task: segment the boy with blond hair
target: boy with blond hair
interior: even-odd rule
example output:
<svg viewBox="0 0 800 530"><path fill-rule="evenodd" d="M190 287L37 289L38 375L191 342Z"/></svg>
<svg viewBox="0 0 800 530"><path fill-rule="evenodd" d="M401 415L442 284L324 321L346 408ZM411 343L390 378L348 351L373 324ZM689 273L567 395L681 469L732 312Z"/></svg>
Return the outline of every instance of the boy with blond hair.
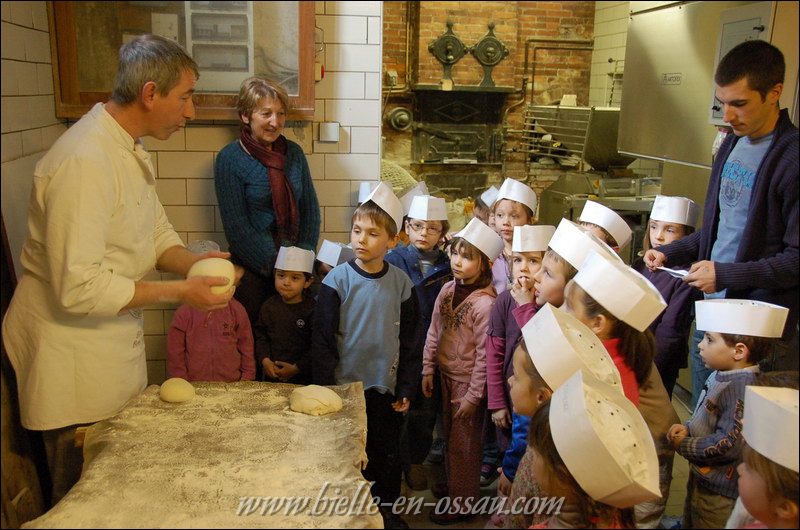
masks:
<svg viewBox="0 0 800 530"><path fill-rule="evenodd" d="M415 395L421 369L421 361L419 344L417 298L412 281L403 271L385 261L385 254L396 245L398 230L402 223L403 207L389 186L381 182L354 212L350 239L355 258L334 268L325 278L320 288L315 309L312 340L312 383L322 385L344 384L359 381L364 383L368 431L366 449L369 462L364 472L365 479L373 481L372 494L385 506L394 502L400 495L401 469L399 445L403 415L410 408L410 399ZM381 507L385 528L408 528L405 522L390 510Z"/></svg>
<svg viewBox="0 0 800 530"><path fill-rule="evenodd" d="M695 302L697 329L706 332L699 346L701 357L709 369L714 370L704 385L692 418L684 424L675 424L669 430L667 437L677 452L689 461L691 468L684 511L683 528L723 528L739 495L737 466L741 463L744 444L742 433L745 404L744 399L746 386L755 384L759 369L758 362L767 357L782 334L789 311L787 308L763 302L731 299L716 299Z"/></svg>

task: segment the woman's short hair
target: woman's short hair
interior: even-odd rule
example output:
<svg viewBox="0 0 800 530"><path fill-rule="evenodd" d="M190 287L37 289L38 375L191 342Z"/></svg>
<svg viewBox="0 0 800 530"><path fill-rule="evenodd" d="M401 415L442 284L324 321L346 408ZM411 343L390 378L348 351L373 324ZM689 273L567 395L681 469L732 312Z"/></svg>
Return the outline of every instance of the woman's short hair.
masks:
<svg viewBox="0 0 800 530"><path fill-rule="evenodd" d="M245 79L241 85L237 102L237 111L239 116L250 116L260 100L265 97L280 101L283 107L285 112L289 112L289 97L285 89L273 81L268 79L256 76Z"/></svg>
<svg viewBox="0 0 800 530"><path fill-rule="evenodd" d="M176 42L158 35L144 34L136 37L119 49L119 62L114 89L110 99L122 105L130 104L138 98L144 85L149 82L154 82L160 95L165 96L180 83L184 71L189 70L199 79L199 73L197 65L182 46Z"/></svg>

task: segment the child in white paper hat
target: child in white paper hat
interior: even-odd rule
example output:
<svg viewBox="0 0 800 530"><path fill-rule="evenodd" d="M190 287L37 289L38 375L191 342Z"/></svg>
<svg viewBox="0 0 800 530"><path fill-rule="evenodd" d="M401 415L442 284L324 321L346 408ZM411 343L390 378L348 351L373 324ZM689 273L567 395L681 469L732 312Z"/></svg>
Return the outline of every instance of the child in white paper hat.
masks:
<svg viewBox="0 0 800 530"><path fill-rule="evenodd" d="M494 217L493 208L499 191L496 186L491 186L477 197L475 200L473 208L473 217L477 218L486 224L491 228L494 228Z"/></svg>
<svg viewBox="0 0 800 530"><path fill-rule="evenodd" d="M755 386L773 388L792 389L796 391L800 389L800 371L774 371L758 374ZM740 494L725 527L727 529L749 528L764 525L753 517L744 506L742 499L748 496L748 492L742 491L742 467L736 469L740 474L740 480L739 484ZM794 498L797 498L797 478L795 474ZM751 465L746 454L747 448L745 448L744 460L746 464ZM792 440L788 437L776 436L776 439L787 440ZM778 488L792 492L792 487L782 487ZM785 474L781 482L789 483ZM759 468L764 469L769 466L756 464ZM748 435L745 431L744 436L747 443ZM795 524L792 528L796 528L798 524ZM776 495L770 495L773 499ZM777 423L772 420L772 424Z"/></svg>
<svg viewBox="0 0 800 530"><path fill-rule="evenodd" d="M746 444L743 453L743 461L737 468L739 475L738 484L740 499L747 510L762 525L751 525L750 528L798 528L800 509L800 493L798 455L800 448L798 442L798 417L800 406L800 398L797 389L754 386L747 386L745 392L745 405L743 433Z"/></svg>
<svg viewBox="0 0 800 530"><path fill-rule="evenodd" d="M688 366L689 344L689 335L693 318L692 305L702 294L680 278L661 270L651 271L646 267L643 260L639 258L634 263L632 267L650 281L661 293L668 305L665 311L654 320L650 327L656 342L655 363L670 398L680 369ZM658 195L653 204L647 229L644 234L643 253L650 249L676 241L694 232L700 210L695 202L687 198Z"/></svg>
<svg viewBox="0 0 800 530"><path fill-rule="evenodd" d="M399 228L399 239L395 248L401 248L409 244L409 237L405 229L406 224L411 206L413 201L416 197L425 196L429 196L427 185L424 181L420 181L403 194L399 196L400 201L403 207L403 219L402 224Z"/></svg>
<svg viewBox="0 0 800 530"><path fill-rule="evenodd" d="M617 258L610 259L593 251L581 266L579 272L567 287L564 308L589 326L601 339L619 368L626 396L637 405L649 426L658 451L662 498L635 507L638 526L656 527L666 507L672 475L674 449L666 441L666 434L678 417L654 364L655 342L648 328L666 307L666 302L656 288L640 274L628 267Z"/></svg>
<svg viewBox="0 0 800 530"><path fill-rule="evenodd" d="M646 423L635 406L614 388L579 370L553 392L551 399L537 410L531 419L529 439L537 479L545 497L563 497L560 509L539 528L636 528L632 506L659 497L658 462L654 445Z"/></svg>
<svg viewBox="0 0 800 530"><path fill-rule="evenodd" d="M352 248L344 244L324 239L317 254L314 264L314 276L316 282L321 283L329 272L335 267L355 258Z"/></svg>
<svg viewBox="0 0 800 530"><path fill-rule="evenodd" d="M274 283L277 293L265 301L261 308L254 330L256 360L262 380L300 384L310 384L310 375L312 323L315 301L308 291L313 282L314 252L296 247L280 247L274 269Z"/></svg>
<svg viewBox="0 0 800 530"><path fill-rule="evenodd" d="M448 246L454 280L444 285L436 300L423 354L422 389L426 397L432 396L435 372L438 366L440 375L446 448L448 492L451 499L460 498L459 503L470 497L478 498L483 444L483 423L486 412L486 384L485 343L490 311L496 295L491 283L490 262L502 252L503 242L498 235L478 219L472 219L468 225L452 239ZM437 524L463 521L469 517L469 513L437 513L433 511L430 519Z"/></svg>
<svg viewBox="0 0 800 530"><path fill-rule="evenodd" d="M569 376L577 370L584 370L612 386L622 395L622 388L618 370L598 338L582 323L572 316L546 303L522 329L522 340L513 352L513 375L509 378L510 394L513 406L515 424L511 444L505 453L502 469L503 474L498 485L499 493L508 495L507 507L531 498L540 496L541 492L533 472L531 452L526 452L529 419L536 411ZM542 522L546 517L522 513L508 513L505 528L527 528L532 524Z"/></svg>
<svg viewBox="0 0 800 530"><path fill-rule="evenodd" d="M632 231L627 222L617 213L613 210L603 205L593 201L587 200L581 213L578 219L581 225L613 248L617 252L631 241Z"/></svg>
<svg viewBox="0 0 800 530"><path fill-rule="evenodd" d="M755 384L759 370L758 362L770 354L775 341L781 337L789 310L780 306L756 301L729 299L712 299L695 302L697 328L706 332L700 347L700 353L707 367L714 370L706 382L691 420L683 424L674 424L668 434L668 438L677 451L689 461L691 469L684 512L684 525L688 527L723 527L732 511L738 492L736 468L741 460L743 443L741 427L746 406L744 402L745 386Z"/></svg>
<svg viewBox="0 0 800 530"><path fill-rule="evenodd" d="M254 358L254 349L252 328L245 307L236 299L232 297L226 307L209 311L198 309L186 304L181 305L174 314L167 334L167 369L168 377L178 377L191 381L211 381L230 382L242 380L253 380L256 376L256 364ZM219 249L218 243L211 241L194 241L187 248L193 252L199 254ZM220 264L226 263L233 282L234 267L226 260L216 258ZM212 275L226 275L221 272Z"/></svg>
<svg viewBox="0 0 800 530"><path fill-rule="evenodd" d="M399 498L402 473L399 457L403 413L408 411L418 385L421 368L420 358L417 301L413 283L405 273L385 260L388 250L396 245L398 230L402 227L403 209L401 202L385 182L381 182L355 211L352 217L350 240L355 259L334 268L325 278L320 288L314 314L312 345L312 382L321 386L363 381L367 411L367 454L369 461L364 473L366 479L374 482L371 489L373 495L390 504ZM405 524L398 515L381 507L384 525L388 527Z"/></svg>
<svg viewBox="0 0 800 530"><path fill-rule="evenodd" d="M512 359L514 349L521 335L521 330L512 313L521 304L531 303L534 297L533 288L534 284L533 277L540 269L544 253L555 230L554 226L541 226L525 225L515 227L512 248L512 272L513 280L512 289L499 294L492 310L486 345L488 406L497 434L497 439L500 450L504 451L508 443L514 418L510 412L509 390L507 381L513 372Z"/></svg>
<svg viewBox="0 0 800 530"><path fill-rule="evenodd" d="M548 303L560 307L564 302L564 293L566 284L577 274L578 269L583 263L590 252L594 251L610 259L621 261L617 254L606 244L592 234L583 230L579 225L567 219L562 219L550 239L548 249L544 255L541 268L534 276L533 294L534 298L531 303L521 303L519 307L514 310L515 318L521 326L535 314L536 308Z"/></svg>
<svg viewBox="0 0 800 530"><path fill-rule="evenodd" d="M537 206L537 198L535 193L528 185L507 177L499 189L493 209L494 217L494 230L502 237L504 244L503 252L492 264L493 284L498 294L506 290L511 282L511 258L514 227L532 224L534 223Z"/></svg>
<svg viewBox="0 0 800 530"><path fill-rule="evenodd" d="M406 212L404 231L408 238L408 245L395 248L387 254L386 261L404 271L414 284L418 298L421 329L427 331L430 324L436 299L444 284L452 279L449 257L439 246L449 228L445 199L426 195L415 195L411 201ZM403 438L401 442L407 484L414 490L427 490L427 475L422 465L431 447L437 413L441 407L437 391L430 399L424 396L420 388L405 419Z"/></svg>

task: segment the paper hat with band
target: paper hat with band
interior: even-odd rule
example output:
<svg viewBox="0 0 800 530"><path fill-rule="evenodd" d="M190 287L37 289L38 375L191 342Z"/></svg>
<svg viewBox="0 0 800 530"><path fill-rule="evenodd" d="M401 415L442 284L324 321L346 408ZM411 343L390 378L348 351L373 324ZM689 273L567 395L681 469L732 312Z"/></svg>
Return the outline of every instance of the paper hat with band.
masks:
<svg viewBox="0 0 800 530"><path fill-rule="evenodd" d="M351 248L343 244L335 242L332 242L326 239L322 244L317 255L316 259L332 267L335 267L340 264L348 261L354 258L355 255Z"/></svg>
<svg viewBox="0 0 800 530"><path fill-rule="evenodd" d="M380 182L366 198L363 202L372 201L388 214L395 221L398 232L403 226L402 222L404 216L403 211L403 207L400 201L393 192L391 187L386 182Z"/></svg>
<svg viewBox="0 0 800 530"><path fill-rule="evenodd" d="M512 252L534 252L539 251L543 252L547 250L550 240L555 232L555 227L548 225L525 225L521 226L515 226L513 230Z"/></svg>
<svg viewBox="0 0 800 530"><path fill-rule="evenodd" d="M280 247L274 268L280 270L313 273L313 266L315 257L314 252L296 247Z"/></svg>
<svg viewBox="0 0 800 530"><path fill-rule="evenodd" d="M359 186L358 203L360 204L366 201L371 192L375 189L379 183L378 181L363 181L365 182L360 182Z"/></svg>
<svg viewBox="0 0 800 530"><path fill-rule="evenodd" d="M484 191L480 196L480 198L487 207L491 208L494 204L498 195L499 190L496 186L492 186Z"/></svg>
<svg viewBox="0 0 800 530"><path fill-rule="evenodd" d="M414 198L418 196L430 195L425 181L419 182L399 198L403 207L403 211L404 215L408 215L408 213Z"/></svg>
<svg viewBox="0 0 800 530"><path fill-rule="evenodd" d="M761 337L774 338L782 336L789 312L788 308L764 302L738 299L710 299L695 302L696 320L696 326L698 330L703 331Z"/></svg>
<svg viewBox="0 0 800 530"><path fill-rule="evenodd" d="M613 210L603 205L588 199L578 219L581 222L588 222L599 226L606 230L616 241L620 249L630 242L632 235L632 230L624 219Z"/></svg>
<svg viewBox="0 0 800 530"><path fill-rule="evenodd" d="M799 472L798 457L798 411L800 395L796 389L776 387L746 386L745 393L743 428L744 439L751 448L770 460L795 472Z"/></svg>
<svg viewBox="0 0 800 530"><path fill-rule="evenodd" d="M613 315L639 331L644 332L667 306L663 297L655 286L638 272L621 262L608 260L596 253L592 252L581 267L574 279L592 298Z"/></svg>
<svg viewBox="0 0 800 530"><path fill-rule="evenodd" d="M495 260L500 254L504 247L503 239L493 230L477 218L472 218L466 227L455 235L464 239L480 250L491 261Z"/></svg>
<svg viewBox="0 0 800 530"><path fill-rule="evenodd" d="M624 394L618 369L601 341L588 327L575 317L547 303L522 327L522 335L531 360L542 378L552 390L557 389L578 370L583 370Z"/></svg>
<svg viewBox="0 0 800 530"><path fill-rule="evenodd" d="M696 227L700 210L699 206L693 201L685 197L675 197L671 196L657 195L653 204L650 216L652 220L679 224L692 227Z"/></svg>
<svg viewBox="0 0 800 530"><path fill-rule="evenodd" d="M624 263L617 253L608 245L593 234L586 232L577 224L567 219L562 219L550 241L549 247L576 269L580 269L590 252L593 251L610 260Z"/></svg>
<svg viewBox="0 0 800 530"><path fill-rule="evenodd" d="M560 456L572 476L585 492L597 501L620 508L627 508L639 503L660 498L658 457L650 430L635 405L616 389L578 370L560 387L554 391L550 403L549 418L553 441Z"/></svg>
<svg viewBox="0 0 800 530"><path fill-rule="evenodd" d="M530 208L535 216L537 209L537 198L535 192L529 186L511 178L507 178L503 183L498 191L495 201L496 203L504 199L509 199L523 204Z"/></svg>
<svg viewBox="0 0 800 530"><path fill-rule="evenodd" d="M409 210L406 214L410 219L418 219L428 221L438 220L443 221L448 220L446 203L445 199L426 195L413 197Z"/></svg>

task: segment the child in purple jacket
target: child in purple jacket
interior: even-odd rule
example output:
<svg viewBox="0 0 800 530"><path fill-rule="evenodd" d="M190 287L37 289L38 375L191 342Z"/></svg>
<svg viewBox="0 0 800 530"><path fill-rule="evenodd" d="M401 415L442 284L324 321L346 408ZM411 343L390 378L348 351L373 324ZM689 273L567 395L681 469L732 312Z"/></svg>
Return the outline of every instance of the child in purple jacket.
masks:
<svg viewBox="0 0 800 530"><path fill-rule="evenodd" d="M668 304L667 308L650 326L656 341L656 352L655 363L670 398L680 369L687 366L688 354L688 338L692 321L692 303L700 298L701 293L679 278L662 270L650 271L640 259L632 266L657 288ZM643 244L643 251L668 244L694 232L699 212L699 208L695 202L685 197L675 197L658 195L654 202Z"/></svg>

